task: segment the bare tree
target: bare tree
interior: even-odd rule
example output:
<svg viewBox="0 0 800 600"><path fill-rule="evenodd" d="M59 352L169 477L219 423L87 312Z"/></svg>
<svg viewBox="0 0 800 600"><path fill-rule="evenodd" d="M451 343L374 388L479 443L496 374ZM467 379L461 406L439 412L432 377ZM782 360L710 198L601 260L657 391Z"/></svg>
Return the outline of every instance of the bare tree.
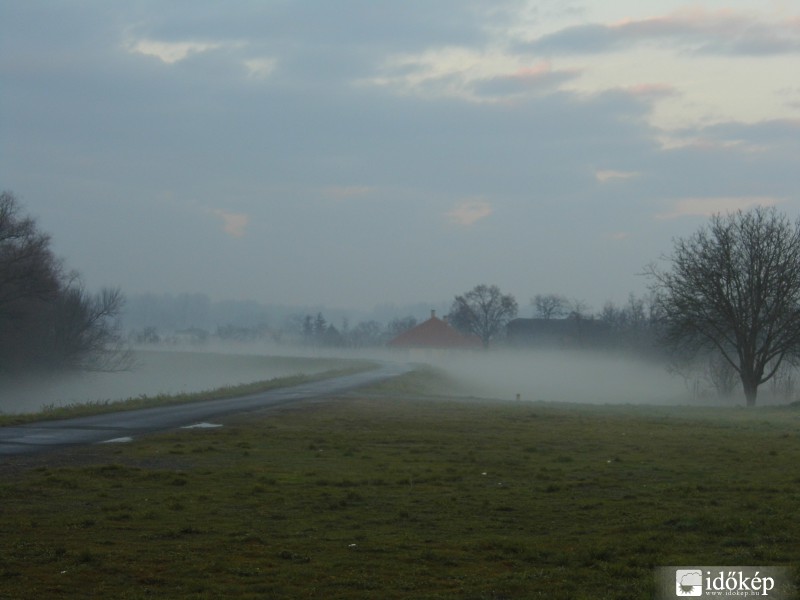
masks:
<svg viewBox="0 0 800 600"><path fill-rule="evenodd" d="M381 324L374 320L359 322L349 333L347 337L351 345L357 347L376 346L380 344L382 340L382 328Z"/></svg>
<svg viewBox="0 0 800 600"><path fill-rule="evenodd" d="M737 372L725 358L718 352L713 352L708 358L705 374L717 393L718 397L725 399L731 397L736 387L737 379Z"/></svg>
<svg viewBox="0 0 800 600"><path fill-rule="evenodd" d="M567 309L568 318L579 320L584 320L588 318L592 318L590 312L590 308L586 302L577 298L575 298L568 302Z"/></svg>
<svg viewBox="0 0 800 600"><path fill-rule="evenodd" d="M665 322L667 340L674 344L685 344L691 348L714 348L737 372L742 383L748 407L755 405L759 385L771 379L786 360L792 358L800 347L800 221L793 223L773 208L759 207L749 211L713 216L709 224L688 238L676 240L670 260L672 269L665 272L652 265L647 268L657 303Z"/></svg>
<svg viewBox="0 0 800 600"><path fill-rule="evenodd" d="M0 197L0 317L13 318L16 312L24 309L24 304L33 300L48 301L56 297L60 288L61 268L50 249L50 237L39 231L34 219L21 216L18 203L14 195L9 192L1 192Z"/></svg>
<svg viewBox="0 0 800 600"><path fill-rule="evenodd" d="M387 334L390 339L395 337L411 329L417 325L417 320L412 316L408 316L403 318L396 318L389 322L387 326Z"/></svg>
<svg viewBox="0 0 800 600"><path fill-rule="evenodd" d="M130 364L130 355L122 341L116 319L123 305L123 298L119 290L105 290L96 295L86 293L75 273L66 273L50 249L50 237L39 230L34 219L22 215L16 198L8 191L0 194L0 372L18 372L31 368L56 368L71 367L101 369L124 368Z"/></svg>
<svg viewBox="0 0 800 600"><path fill-rule="evenodd" d="M791 401L797 384L794 366L784 362L778 370L771 381L772 395L777 398L781 398L785 401Z"/></svg>
<svg viewBox="0 0 800 600"><path fill-rule="evenodd" d="M81 282L77 279L62 291L52 310L52 345L57 362L61 366L86 370L111 371L127 369L132 365L132 355L120 334L117 318L124 305L124 297L119 289L104 289L96 294L90 294L85 291Z"/></svg>
<svg viewBox="0 0 800 600"><path fill-rule="evenodd" d="M517 303L513 296L502 294L498 286L481 284L460 296L456 296L450 311L449 322L458 329L464 332L473 334L480 338L484 348L488 348L491 340L504 330L506 324L517 315L518 308Z"/></svg>
<svg viewBox="0 0 800 600"><path fill-rule="evenodd" d="M649 355L663 355L663 350L658 339L658 314L653 303L652 293L639 298L630 292L626 304L619 306L610 301L606 302L597 317L607 328L607 340L610 344L639 353L645 353Z"/></svg>
<svg viewBox="0 0 800 600"><path fill-rule="evenodd" d="M537 294L531 301L534 308L534 316L544 319L558 318L566 315L569 311L569 301L565 296L557 294Z"/></svg>

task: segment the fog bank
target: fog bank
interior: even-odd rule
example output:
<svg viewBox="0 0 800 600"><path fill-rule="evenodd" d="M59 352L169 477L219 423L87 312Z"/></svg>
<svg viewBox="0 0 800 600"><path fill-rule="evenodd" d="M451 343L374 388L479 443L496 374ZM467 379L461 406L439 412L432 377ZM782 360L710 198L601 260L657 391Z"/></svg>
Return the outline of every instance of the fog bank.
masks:
<svg viewBox="0 0 800 600"><path fill-rule="evenodd" d="M3 388L0 398L0 413L36 412L49 405L62 406L77 403L123 400L132 397L197 392L229 385L240 384L299 374L312 374L335 368L338 363L334 360L282 357L206 352L140 350L135 352L136 366L130 371L110 373L90 372L39 375L34 379L23 380Z"/></svg>
<svg viewBox="0 0 800 600"><path fill-rule="evenodd" d="M667 372L664 366L609 354L544 350L540 351L497 351L457 354L428 358L431 364L445 370L474 396L501 399L515 399L518 393L521 400L535 401L583 403L642 404L687 404L690 399L683 381Z"/></svg>

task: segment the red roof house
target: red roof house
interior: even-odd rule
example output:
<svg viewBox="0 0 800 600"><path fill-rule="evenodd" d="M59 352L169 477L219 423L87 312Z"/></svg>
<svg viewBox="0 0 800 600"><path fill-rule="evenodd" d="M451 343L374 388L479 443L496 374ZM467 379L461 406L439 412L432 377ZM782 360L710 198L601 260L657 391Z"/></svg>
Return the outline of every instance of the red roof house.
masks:
<svg viewBox="0 0 800 600"><path fill-rule="evenodd" d="M387 343L388 347L408 349L445 349L468 348L481 348L480 340L473 336L466 336L456 330L445 321L436 317L433 309L430 318L422 323L404 332Z"/></svg>

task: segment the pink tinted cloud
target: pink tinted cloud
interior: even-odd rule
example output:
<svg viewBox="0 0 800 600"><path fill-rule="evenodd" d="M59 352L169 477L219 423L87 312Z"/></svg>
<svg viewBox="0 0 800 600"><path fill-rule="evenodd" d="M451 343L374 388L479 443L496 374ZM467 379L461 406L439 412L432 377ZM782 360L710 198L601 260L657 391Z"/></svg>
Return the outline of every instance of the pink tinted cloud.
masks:
<svg viewBox="0 0 800 600"><path fill-rule="evenodd" d="M488 217L493 213L493 209L490 203L481 199L476 199L472 200L465 200L446 213L445 216L451 223L462 226L467 227L472 225L478 221Z"/></svg>
<svg viewBox="0 0 800 600"><path fill-rule="evenodd" d="M635 37L656 37L673 36L693 40L701 51L749 54L768 54L800 51L800 28L795 17L771 22L760 20L753 14L727 9L712 11L699 8L681 10L667 16L633 22L622 27Z"/></svg>
<svg viewBox="0 0 800 600"><path fill-rule="evenodd" d="M510 77L520 79L536 79L546 75L552 72L551 61L542 61L535 65L530 67L522 67L513 73L508 76Z"/></svg>
<svg viewBox="0 0 800 600"><path fill-rule="evenodd" d="M574 69L553 69L550 61L542 61L532 66L522 67L513 72L479 80L474 86L475 91L481 96L512 96L518 94L524 94L532 91L552 89L562 83L580 76L580 70Z"/></svg>
<svg viewBox="0 0 800 600"><path fill-rule="evenodd" d="M600 169L595 171L595 178L600 183L604 183L615 180L626 180L639 176L638 172L614 170L608 169Z"/></svg>
<svg viewBox="0 0 800 600"><path fill-rule="evenodd" d="M214 210L213 212L222 222L224 232L233 237L240 238L245 235L245 231L250 219L248 215L241 213L231 213L221 210Z"/></svg>
<svg viewBox="0 0 800 600"><path fill-rule="evenodd" d="M676 35L695 34L722 36L739 36L744 33L765 33L765 24L757 22L752 15L727 9L711 11L700 8L689 8L676 11L668 15L638 20L628 19L612 25L610 27L631 36L642 37L655 37Z"/></svg>

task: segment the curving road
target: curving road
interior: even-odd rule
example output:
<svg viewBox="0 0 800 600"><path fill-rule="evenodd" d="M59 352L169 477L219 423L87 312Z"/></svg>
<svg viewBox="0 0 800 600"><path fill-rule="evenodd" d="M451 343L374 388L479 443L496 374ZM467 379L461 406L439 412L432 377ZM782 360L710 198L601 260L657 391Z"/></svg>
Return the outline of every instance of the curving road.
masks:
<svg viewBox="0 0 800 600"><path fill-rule="evenodd" d="M361 373L307 383L239 397L143 409L54 421L45 421L19 426L0 427L0 455L13 455L55 449L65 446L127 440L141 434L201 423L209 419L228 414L252 411L300 400L337 394L392 378L412 370L410 365L391 363L381 363L379 368Z"/></svg>

